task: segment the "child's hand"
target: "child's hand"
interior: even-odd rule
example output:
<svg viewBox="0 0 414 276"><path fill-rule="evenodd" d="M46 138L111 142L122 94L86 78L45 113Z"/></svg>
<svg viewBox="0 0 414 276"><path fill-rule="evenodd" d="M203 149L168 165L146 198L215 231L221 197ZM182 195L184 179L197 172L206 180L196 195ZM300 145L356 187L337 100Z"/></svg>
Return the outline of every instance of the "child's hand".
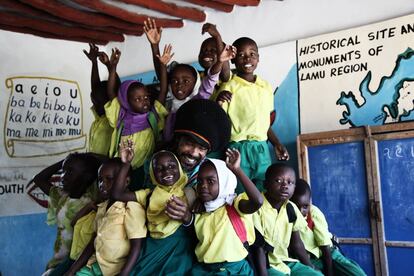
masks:
<svg viewBox="0 0 414 276"><path fill-rule="evenodd" d="M154 19L148 18L148 19L144 21L144 31L147 37L148 41L152 44L159 44L161 38L162 28L159 28L157 29L156 23Z"/></svg>
<svg viewBox="0 0 414 276"><path fill-rule="evenodd" d="M172 49L172 45L170 44L168 44L164 46L163 56L162 54L161 58L158 54L157 57L161 63L165 66L169 63L174 55L174 53L171 53Z"/></svg>
<svg viewBox="0 0 414 276"><path fill-rule="evenodd" d="M97 60L98 55L99 51L99 49L95 44L91 43L89 43L89 46L90 48L88 53L86 50L83 50L84 53L88 58L90 60L93 62Z"/></svg>
<svg viewBox="0 0 414 276"><path fill-rule="evenodd" d="M104 52L100 51L98 54L98 55L100 62L108 67L110 66L110 61L108 55Z"/></svg>
<svg viewBox="0 0 414 276"><path fill-rule="evenodd" d="M232 98L232 93L228 91L224 90L221 92L220 92L216 99L216 102L220 105L222 105L225 101L230 102Z"/></svg>
<svg viewBox="0 0 414 276"><path fill-rule="evenodd" d="M237 149L233 149L229 148L226 151L226 164L229 169L233 172L234 172L240 169L241 158L240 155L239 151Z"/></svg>
<svg viewBox="0 0 414 276"><path fill-rule="evenodd" d="M220 62L225 62L230 60L236 57L237 51L236 47L231 45L226 45L219 57L220 58L218 58Z"/></svg>
<svg viewBox="0 0 414 276"><path fill-rule="evenodd" d="M210 34L211 36L215 38L220 36L220 34L217 29L216 26L216 25L209 23L205 23L202 27L202 34L206 33L206 32Z"/></svg>
<svg viewBox="0 0 414 276"><path fill-rule="evenodd" d="M124 139L124 141L120 143L119 147L120 157L123 163L131 163L134 157L134 144L132 140L128 139L126 142Z"/></svg>
<svg viewBox="0 0 414 276"><path fill-rule="evenodd" d="M121 51L117 48L113 48L112 50L111 57L109 62L110 66L110 68L115 68L117 65L120 59L121 53Z"/></svg>
<svg viewBox="0 0 414 276"><path fill-rule="evenodd" d="M274 147L274 148L276 156L279 161L285 161L289 160L290 157L288 152L286 148L281 144L279 144Z"/></svg>

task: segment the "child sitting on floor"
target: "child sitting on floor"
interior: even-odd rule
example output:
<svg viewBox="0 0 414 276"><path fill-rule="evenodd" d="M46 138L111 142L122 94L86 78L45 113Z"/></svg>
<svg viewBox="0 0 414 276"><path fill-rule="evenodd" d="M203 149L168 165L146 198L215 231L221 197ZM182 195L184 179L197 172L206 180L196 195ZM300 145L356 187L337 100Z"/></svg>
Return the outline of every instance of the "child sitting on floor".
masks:
<svg viewBox="0 0 414 276"><path fill-rule="evenodd" d="M235 148L240 151L242 168L248 177L258 186L259 190L263 189L262 185L266 168L272 163L267 140L271 142L274 147L276 153L276 157L280 160L286 160L290 157L285 147L281 144L271 128L270 117L274 109L274 99L273 90L269 83L258 76L254 74L256 68L259 62L259 57L258 48L254 40L246 37L243 37L236 40L233 44L237 49L236 57L231 62L235 64L236 70L236 74L227 82L222 85L219 92L212 97L218 101L229 116L232 123L231 138L229 147ZM243 187L239 184L236 190L239 193L243 191Z"/></svg>
<svg viewBox="0 0 414 276"><path fill-rule="evenodd" d="M254 275L253 271L246 259L248 252L248 246L254 242L254 229L250 215L260 208L264 199L256 187L240 168L240 155L237 150L227 149L226 154L226 162L216 159L207 159L201 165L198 176L197 193L201 208L195 215L194 224L196 234L199 241L195 250L199 264L195 265L192 271L192 275ZM247 192L236 197L235 190L238 177Z"/></svg>
<svg viewBox="0 0 414 276"><path fill-rule="evenodd" d="M127 144L123 143L121 146L121 157L124 162L115 185L114 194L118 200L138 202L146 209L147 224L149 235L145 241L142 253L133 270L133 275L185 275L192 267L194 260L194 249L192 236L186 227L183 226L183 221L176 220L170 218L166 211L167 204L177 198L182 200L189 204L184 188L187 183L187 176L183 171L177 159L174 154L168 151L161 151L154 154L150 164L150 177L155 189L147 189L131 192L123 190L120 186L126 176L127 169L134 155L133 143L129 140Z"/></svg>
<svg viewBox="0 0 414 276"><path fill-rule="evenodd" d="M298 179L292 200L297 206L306 220L308 227L301 230L300 235L306 249L310 256L311 262L326 275L366 275L357 263L343 256L338 249L332 246L332 235L329 231L327 222L324 215L318 207L311 203L311 191L310 187L306 181L302 179Z"/></svg>
<svg viewBox="0 0 414 276"><path fill-rule="evenodd" d="M110 100L105 106L106 115L110 124L115 130L112 135L110 153L110 157L119 156L118 145L124 141L132 139L135 145L135 153L131 165L133 170L132 177L134 184L143 183L143 164L152 154L159 136L159 132L163 129L165 118L168 113L164 106L167 87L162 87L157 99L153 105L150 101L150 96L146 86L137 81L129 80L122 82L118 95L114 94L112 88L115 82L115 74L117 65L121 54L118 49L113 49L110 61L110 71L108 85L108 96ZM161 61L162 66L166 66L171 57L171 47L166 47L162 57L158 57ZM166 70L164 70L161 79L166 78ZM140 187L133 187L132 189L136 190Z"/></svg>
<svg viewBox="0 0 414 276"><path fill-rule="evenodd" d="M300 237L300 231L306 228L306 222L295 204L291 203L289 200L293 194L295 187L296 178L294 169L284 164L273 164L267 170L265 176L265 183L264 202L262 206L253 216L254 225L256 229L256 241L251 250L256 270L259 275L323 275L314 269L310 261ZM298 259L290 258L289 253L295 256Z"/></svg>
<svg viewBox="0 0 414 276"><path fill-rule="evenodd" d="M87 153L73 153L68 155L65 159L54 164L46 168L36 175L32 180L43 192L49 196L47 216L47 224L52 225L57 225L57 235L54 247L54 257L48 262L46 275L61 262L67 258L69 254L72 242L73 232L72 220L79 210L92 201L94 201L96 196L93 191L92 187L96 179L96 172L101 162L91 154ZM52 175L57 173L61 168L63 172L61 176L62 188L53 185L50 181Z"/></svg>
<svg viewBox="0 0 414 276"><path fill-rule="evenodd" d="M219 79L219 75L222 70L222 65L235 57L235 48L229 45L222 48L222 51L216 52L215 61L210 68L207 68L205 76L201 80L199 75L195 68L187 64L176 64L171 70L168 77L168 83L170 87L171 95L171 101L167 104L167 108L170 112L167 118L163 136L165 142L168 142L172 140L176 112L181 105L192 99L208 99L212 94L215 86ZM160 68L159 62L155 57L159 52L158 45L161 38L161 29L158 30L154 19L150 19L145 22L144 30L150 43L153 54L154 66L158 75L161 75L162 68ZM222 44L221 38L216 36L217 44ZM161 84L162 86L162 80L160 79Z"/></svg>
<svg viewBox="0 0 414 276"><path fill-rule="evenodd" d="M103 202L98 204L98 208L95 220L95 233L89 243L78 258L71 267L67 275L96 275L128 275L140 253L142 239L145 238L147 231L145 223L145 214L141 205L136 202L130 202L126 203L115 201L111 195L112 186L122 165L122 161L118 158L108 160L99 168L99 189L102 196ZM125 188L127 180L122 186ZM86 263L87 265L81 269Z"/></svg>

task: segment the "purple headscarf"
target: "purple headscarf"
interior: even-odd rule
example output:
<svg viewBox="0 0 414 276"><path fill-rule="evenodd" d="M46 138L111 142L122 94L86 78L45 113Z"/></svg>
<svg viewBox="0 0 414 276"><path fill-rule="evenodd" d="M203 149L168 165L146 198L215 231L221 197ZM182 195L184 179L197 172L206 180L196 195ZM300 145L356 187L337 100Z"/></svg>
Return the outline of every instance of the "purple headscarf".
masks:
<svg viewBox="0 0 414 276"><path fill-rule="evenodd" d="M120 104L120 110L117 125L118 129L123 121L124 127L122 133L123 136L128 135L141 131L150 127L149 121L147 120L149 112L143 113L144 114L134 112L130 106L128 102L128 94L127 96L129 86L134 83L139 83L138 81L132 80L129 80L122 82L119 91L118 96L118 100Z"/></svg>

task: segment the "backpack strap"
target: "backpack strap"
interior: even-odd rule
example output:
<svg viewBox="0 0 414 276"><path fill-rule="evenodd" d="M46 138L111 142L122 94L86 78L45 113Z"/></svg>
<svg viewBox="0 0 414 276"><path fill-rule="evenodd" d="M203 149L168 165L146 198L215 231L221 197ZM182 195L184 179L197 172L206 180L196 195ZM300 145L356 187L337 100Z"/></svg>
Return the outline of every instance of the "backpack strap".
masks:
<svg viewBox="0 0 414 276"><path fill-rule="evenodd" d="M294 208L290 202L288 202L286 206L288 219L289 221L289 223L294 223L297 219L296 213Z"/></svg>
<svg viewBox="0 0 414 276"><path fill-rule="evenodd" d="M235 206L230 205L226 205L226 208L228 216L237 235L240 239L246 249L248 249L249 245L247 239L247 234L245 226L240 216L234 207Z"/></svg>

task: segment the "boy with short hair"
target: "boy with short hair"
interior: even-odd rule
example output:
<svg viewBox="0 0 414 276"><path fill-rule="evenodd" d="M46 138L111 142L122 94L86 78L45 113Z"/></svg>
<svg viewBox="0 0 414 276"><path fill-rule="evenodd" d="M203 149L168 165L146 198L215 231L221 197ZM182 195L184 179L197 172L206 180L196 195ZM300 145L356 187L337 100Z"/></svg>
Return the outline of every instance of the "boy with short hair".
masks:
<svg viewBox="0 0 414 276"><path fill-rule="evenodd" d="M327 222L324 215L319 208L312 204L311 203L311 190L309 185L304 179L298 179L292 200L297 206L307 221L307 227L301 230L300 235L306 250L309 253L311 262L326 275L366 275L357 263L343 256L338 249L332 246L332 235L329 231Z"/></svg>
<svg viewBox="0 0 414 276"><path fill-rule="evenodd" d="M246 37L243 37L236 40L233 44L237 49L236 57L232 61L235 65L236 69L236 73L227 83L223 84L217 97L213 96L222 106L231 119L232 125L230 143L229 147L237 149L241 154L243 170L249 178L253 180L261 191L262 185L266 168L272 163L271 158L267 143L268 138L273 145L279 160L286 160L290 157L285 147L281 144L271 128L270 114L274 111L274 101L273 90L269 83L253 73L259 63L259 57L258 48L254 40ZM243 186L238 184L236 191L238 193L243 192Z"/></svg>
<svg viewBox="0 0 414 276"><path fill-rule="evenodd" d="M253 220L256 231L256 242L251 248L251 252L256 271L260 275L323 275L319 272L314 270L300 237L300 231L306 228L306 222L295 204L289 201L294 192L295 188L296 177L293 168L287 165L278 163L271 165L267 170L265 176L265 184L264 201L262 206L257 212L253 214ZM289 253L296 257L297 259L289 257Z"/></svg>

